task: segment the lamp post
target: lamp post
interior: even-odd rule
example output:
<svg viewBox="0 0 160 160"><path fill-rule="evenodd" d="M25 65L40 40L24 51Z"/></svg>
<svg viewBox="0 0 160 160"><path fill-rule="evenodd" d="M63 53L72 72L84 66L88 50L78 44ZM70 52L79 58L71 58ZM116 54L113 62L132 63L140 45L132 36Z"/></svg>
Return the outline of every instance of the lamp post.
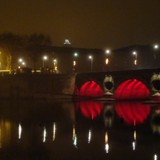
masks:
<svg viewBox="0 0 160 160"><path fill-rule="evenodd" d="M22 66L26 66L26 62L21 58L19 58L18 61ZM20 66L17 68L22 68Z"/></svg>
<svg viewBox="0 0 160 160"><path fill-rule="evenodd" d="M58 71L58 65L57 67L58 62L57 59L53 59L54 70L56 74Z"/></svg>
<svg viewBox="0 0 160 160"><path fill-rule="evenodd" d="M77 62L76 58L77 60L78 54L76 51L73 56L74 57L73 62L73 72L77 71L76 70Z"/></svg>
<svg viewBox="0 0 160 160"><path fill-rule="evenodd" d="M137 63L137 57L138 55L136 51L133 51L132 54L134 57L134 64L136 67Z"/></svg>
<svg viewBox="0 0 160 160"><path fill-rule="evenodd" d="M43 69L45 65L45 61L49 60L48 59L48 58L45 54L43 57Z"/></svg>
<svg viewBox="0 0 160 160"><path fill-rule="evenodd" d="M106 49L105 52L106 57L105 62L106 66L108 66L109 62L109 56L111 52L110 49Z"/></svg>
<svg viewBox="0 0 160 160"><path fill-rule="evenodd" d="M90 70L92 73L93 65L93 57L94 56L90 55L88 57L90 61Z"/></svg>

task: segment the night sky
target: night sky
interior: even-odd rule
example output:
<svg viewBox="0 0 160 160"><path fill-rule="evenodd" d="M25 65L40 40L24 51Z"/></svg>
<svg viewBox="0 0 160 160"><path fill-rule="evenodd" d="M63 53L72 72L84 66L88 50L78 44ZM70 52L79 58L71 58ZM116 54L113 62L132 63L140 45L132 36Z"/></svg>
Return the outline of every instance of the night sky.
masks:
<svg viewBox="0 0 160 160"><path fill-rule="evenodd" d="M160 0L0 0L0 33L7 32L11 32L21 34L41 33L50 35L52 39L54 45L63 46L64 39L68 38L71 42L74 47L95 48L102 48L102 49L107 47L116 48L134 44L149 44L160 41Z"/></svg>

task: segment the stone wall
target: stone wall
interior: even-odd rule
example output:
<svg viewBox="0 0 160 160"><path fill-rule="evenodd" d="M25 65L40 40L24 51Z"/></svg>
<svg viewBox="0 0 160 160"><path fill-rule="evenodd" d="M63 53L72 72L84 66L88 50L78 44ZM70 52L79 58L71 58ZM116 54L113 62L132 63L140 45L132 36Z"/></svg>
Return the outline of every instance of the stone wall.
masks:
<svg viewBox="0 0 160 160"><path fill-rule="evenodd" d="M75 83L75 75L73 74L70 75L66 74L18 74L16 75L10 75L0 76L0 98L6 98L11 97L9 98L18 97L22 98L29 97L35 97L39 98L44 97L48 97L52 98L53 97L69 95L73 95Z"/></svg>

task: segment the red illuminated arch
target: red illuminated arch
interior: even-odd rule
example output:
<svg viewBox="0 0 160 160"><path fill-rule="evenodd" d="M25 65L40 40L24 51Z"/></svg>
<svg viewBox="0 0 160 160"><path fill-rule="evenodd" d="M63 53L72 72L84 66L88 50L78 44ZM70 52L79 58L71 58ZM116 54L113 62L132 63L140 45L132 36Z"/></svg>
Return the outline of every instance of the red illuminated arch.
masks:
<svg viewBox="0 0 160 160"><path fill-rule="evenodd" d="M103 105L101 102L88 101L84 101L80 103L80 108L81 112L85 117L93 120L95 118L100 115L101 111L102 111Z"/></svg>
<svg viewBox="0 0 160 160"><path fill-rule="evenodd" d="M103 92L101 88L96 82L92 81L87 81L89 82L84 83L82 87L80 88L79 95L82 96L97 97L103 96Z"/></svg>
<svg viewBox="0 0 160 160"><path fill-rule="evenodd" d="M148 98L148 97L150 93L148 89L142 82L135 79L132 80L131 78L130 80L128 80L119 85L119 86L116 91L115 94L115 98L120 99L143 99Z"/></svg>
<svg viewBox="0 0 160 160"><path fill-rule="evenodd" d="M124 119L122 120L124 120L126 124L130 125L134 125L143 123L146 118L147 118L150 113L150 107L149 105L145 105L139 102L135 103L131 102L120 102L116 104L116 111L119 116L120 117Z"/></svg>

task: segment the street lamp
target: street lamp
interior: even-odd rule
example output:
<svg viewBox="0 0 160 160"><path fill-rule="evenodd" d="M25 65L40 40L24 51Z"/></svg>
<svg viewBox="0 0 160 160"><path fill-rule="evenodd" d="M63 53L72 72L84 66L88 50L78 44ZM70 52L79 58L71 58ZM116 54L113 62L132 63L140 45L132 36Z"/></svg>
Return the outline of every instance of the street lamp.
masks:
<svg viewBox="0 0 160 160"><path fill-rule="evenodd" d="M93 57L94 56L90 55L88 57L91 62L90 65L90 70L92 73L93 63Z"/></svg>
<svg viewBox="0 0 160 160"><path fill-rule="evenodd" d="M18 61L22 66L26 66L26 62L21 58L19 58ZM18 69L20 67L19 65Z"/></svg>
<svg viewBox="0 0 160 160"><path fill-rule="evenodd" d="M110 49L106 49L105 52L107 55L110 54L111 50L110 52Z"/></svg>
<svg viewBox="0 0 160 160"><path fill-rule="evenodd" d="M20 58L17 60L21 63L24 61L22 60L24 59Z"/></svg>
<svg viewBox="0 0 160 160"><path fill-rule="evenodd" d="M135 51L133 51L132 54L134 57L134 65L137 65L137 52Z"/></svg>
<svg viewBox="0 0 160 160"><path fill-rule="evenodd" d="M78 57L78 53L76 51L73 55L74 58L73 63L73 72L77 71L76 70L77 62L75 59Z"/></svg>
<svg viewBox="0 0 160 160"><path fill-rule="evenodd" d="M160 49L159 48L159 45L158 44L154 44L153 48L156 50Z"/></svg>
<svg viewBox="0 0 160 160"><path fill-rule="evenodd" d="M58 67L57 66L58 62L57 59L53 59L54 70L56 74L58 71Z"/></svg>
<svg viewBox="0 0 160 160"><path fill-rule="evenodd" d="M109 56L111 52L110 49L106 49L105 52L106 56L105 63L107 66L109 63Z"/></svg>
<svg viewBox="0 0 160 160"><path fill-rule="evenodd" d="M48 60L48 56L44 55L43 58L43 69L44 67L44 62Z"/></svg>

